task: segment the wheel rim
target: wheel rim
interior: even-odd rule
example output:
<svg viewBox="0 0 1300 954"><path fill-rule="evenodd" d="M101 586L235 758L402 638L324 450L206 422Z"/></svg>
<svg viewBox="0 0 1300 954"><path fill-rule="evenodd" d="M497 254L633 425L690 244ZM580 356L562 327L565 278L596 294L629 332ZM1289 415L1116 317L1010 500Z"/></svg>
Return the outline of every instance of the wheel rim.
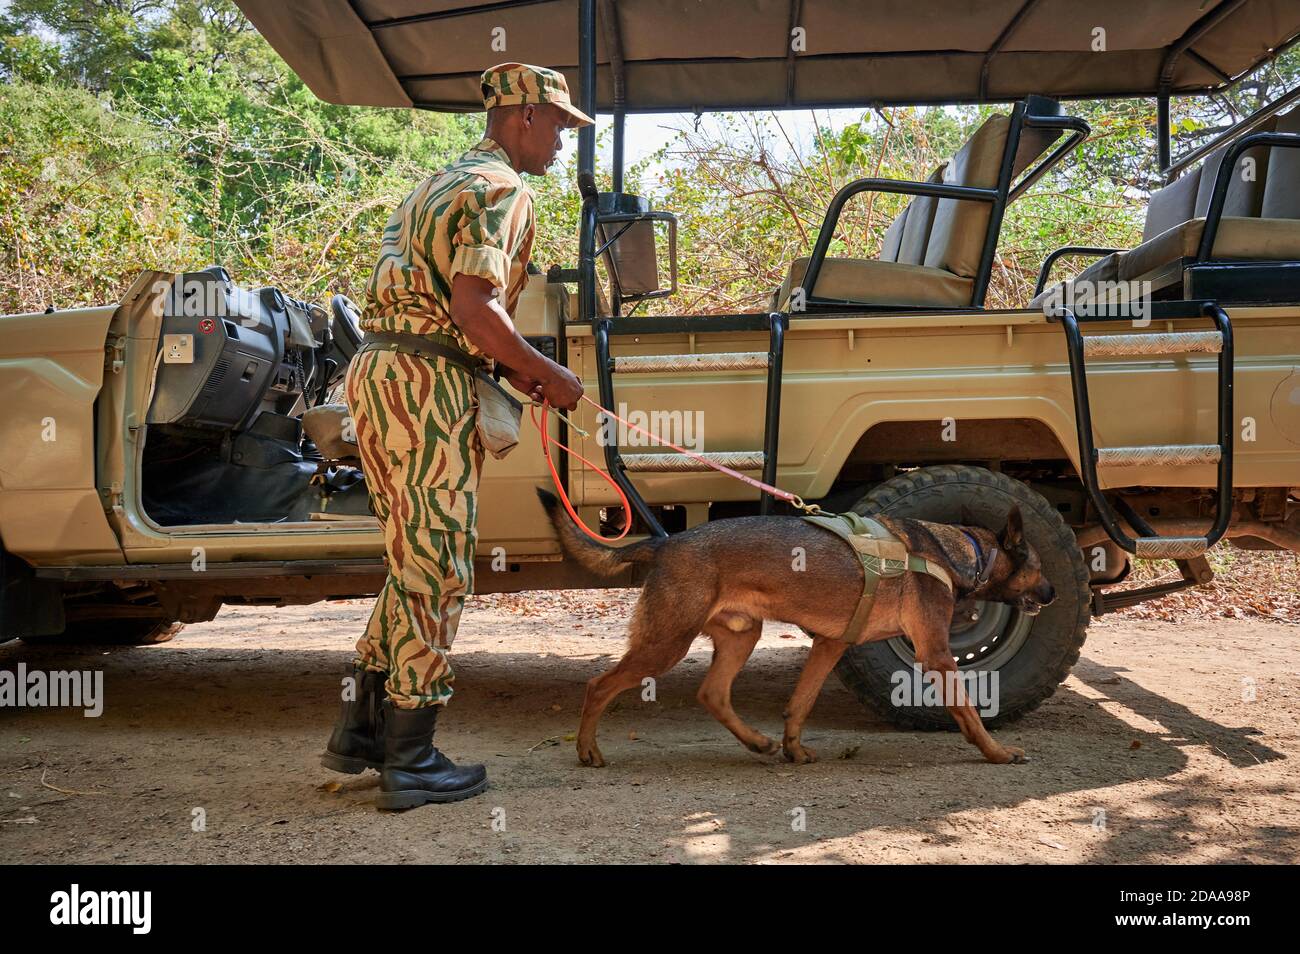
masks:
<svg viewBox="0 0 1300 954"><path fill-rule="evenodd" d="M1034 618L1002 603L976 601L974 611L976 619L955 620L950 632L950 647L959 669L997 670L1007 663L1023 646L1033 626ZM889 640L887 644L900 659L910 667L917 662L913 648L906 636L900 636Z"/></svg>

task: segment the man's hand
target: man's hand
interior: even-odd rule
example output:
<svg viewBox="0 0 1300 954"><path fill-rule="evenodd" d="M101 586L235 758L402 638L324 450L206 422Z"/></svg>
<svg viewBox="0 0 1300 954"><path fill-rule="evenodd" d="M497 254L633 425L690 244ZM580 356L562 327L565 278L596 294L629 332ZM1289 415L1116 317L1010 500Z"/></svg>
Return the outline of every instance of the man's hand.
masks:
<svg viewBox="0 0 1300 954"><path fill-rule="evenodd" d="M554 373L548 378L542 381L540 386L544 399L552 406L573 412L584 392L583 386L578 378L567 369L557 364L553 364Z"/></svg>
<svg viewBox="0 0 1300 954"><path fill-rule="evenodd" d="M540 404L544 396L541 382L527 375L505 368L502 375L513 388L527 396L529 400Z"/></svg>

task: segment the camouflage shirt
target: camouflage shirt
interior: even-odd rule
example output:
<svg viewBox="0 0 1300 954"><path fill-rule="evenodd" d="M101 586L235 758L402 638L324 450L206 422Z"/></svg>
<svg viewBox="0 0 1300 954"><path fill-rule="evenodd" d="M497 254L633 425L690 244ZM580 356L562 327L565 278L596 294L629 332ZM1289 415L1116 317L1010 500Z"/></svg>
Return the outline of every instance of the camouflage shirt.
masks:
<svg viewBox="0 0 1300 954"><path fill-rule="evenodd" d="M452 335L470 355L484 355L450 319L452 278L459 273L481 276L501 291L501 303L511 314L528 279L527 267L535 232L532 193L515 172L503 147L486 137L448 167L418 185L393 213L385 226L379 259L367 287L367 302L360 324L364 331L392 331L422 334L439 332Z"/></svg>

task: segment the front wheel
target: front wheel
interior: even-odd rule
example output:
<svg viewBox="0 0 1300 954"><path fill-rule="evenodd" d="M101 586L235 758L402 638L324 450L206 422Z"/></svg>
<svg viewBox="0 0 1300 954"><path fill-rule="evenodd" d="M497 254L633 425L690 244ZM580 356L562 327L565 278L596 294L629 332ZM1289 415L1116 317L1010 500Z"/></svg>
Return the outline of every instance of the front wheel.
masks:
<svg viewBox="0 0 1300 954"><path fill-rule="evenodd" d="M1056 600L1032 618L1005 604L979 602L969 617L953 620L949 643L961 671L997 672L997 713L983 718L991 728L1019 718L1051 696L1078 659L1090 617L1089 574L1075 537L1054 507L1045 498L1023 483L983 468L959 465L925 467L895 477L873 488L852 509L861 514L918 519L944 523L960 523L963 506L977 525L1000 531L1013 504L1021 507L1025 538L1039 555L1044 573L1056 591ZM902 729L954 729L958 727L944 707L895 704L894 691L902 679L911 680L915 656L907 637L899 637L849 648L836 668L837 675L867 708Z"/></svg>

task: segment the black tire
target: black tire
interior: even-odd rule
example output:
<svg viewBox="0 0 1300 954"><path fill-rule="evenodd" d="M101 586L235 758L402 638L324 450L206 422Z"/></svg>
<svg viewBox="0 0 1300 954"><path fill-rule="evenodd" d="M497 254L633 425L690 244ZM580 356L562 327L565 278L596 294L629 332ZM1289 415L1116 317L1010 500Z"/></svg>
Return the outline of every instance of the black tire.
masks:
<svg viewBox="0 0 1300 954"><path fill-rule="evenodd" d="M991 728L1020 718L1052 695L1079 657L1090 618L1089 574L1074 535L1053 506L1042 496L1023 483L983 468L960 465L929 466L895 477L873 488L853 508L855 512L957 523L964 505L978 525L1000 530L1012 504L1020 505L1026 538L1040 556L1044 572L1056 591L1056 600L1033 618L1002 604L983 604L1000 630L970 633L975 625L953 627L953 647L962 669L998 670L998 713L984 720ZM899 672L910 675L910 644L901 637L850 648L837 666L837 676L869 710L901 728L912 730L957 730L955 722L943 707L897 706L890 699Z"/></svg>
<svg viewBox="0 0 1300 954"><path fill-rule="evenodd" d="M69 623L62 634L22 638L23 642L35 645L54 645L61 644L138 646L159 644L171 641L185 624L154 619L127 619L83 620Z"/></svg>

